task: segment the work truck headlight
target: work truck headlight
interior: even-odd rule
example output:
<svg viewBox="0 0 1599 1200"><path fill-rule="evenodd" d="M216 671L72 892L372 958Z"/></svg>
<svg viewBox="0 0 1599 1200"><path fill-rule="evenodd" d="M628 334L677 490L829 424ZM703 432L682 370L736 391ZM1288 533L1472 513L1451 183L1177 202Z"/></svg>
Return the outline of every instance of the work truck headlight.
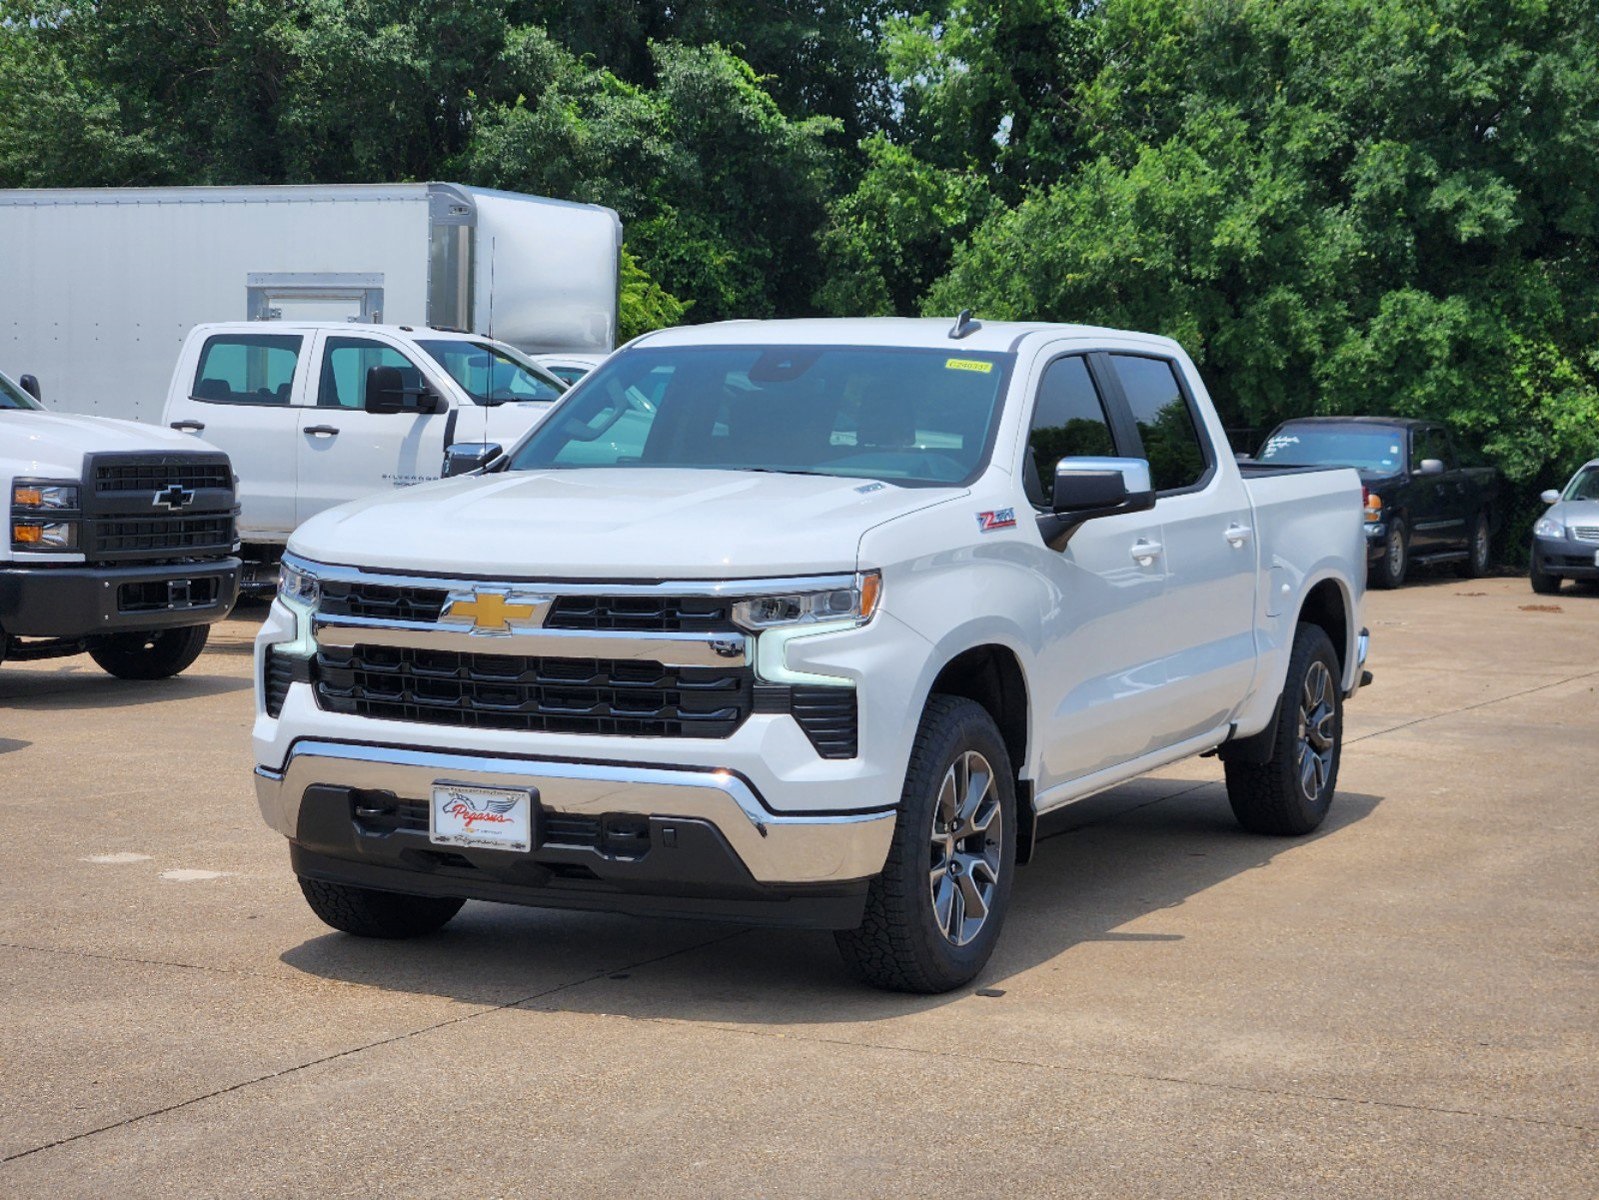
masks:
<svg viewBox="0 0 1599 1200"><path fill-rule="evenodd" d="M1564 538L1566 533L1564 524L1560 520L1548 517L1537 520L1534 529L1535 536L1550 538Z"/></svg>
<svg viewBox="0 0 1599 1200"><path fill-rule="evenodd" d="M877 606L881 592L881 576L876 571L858 574L852 582L833 588L766 595L740 600L733 606L733 621L742 628L752 632L778 627L806 624L863 624L870 620Z"/></svg>
<svg viewBox="0 0 1599 1200"><path fill-rule="evenodd" d="M78 509L80 489L76 482L65 482L19 480L12 485L12 511L54 511Z"/></svg>
<svg viewBox="0 0 1599 1200"><path fill-rule="evenodd" d="M35 551L74 551L79 547L78 523L74 521L56 522L26 521L14 519L12 523L12 550Z"/></svg>
<svg viewBox="0 0 1599 1200"><path fill-rule="evenodd" d="M320 585L316 576L304 566L285 559L280 564L278 595L284 600L305 608L315 609L320 597Z"/></svg>

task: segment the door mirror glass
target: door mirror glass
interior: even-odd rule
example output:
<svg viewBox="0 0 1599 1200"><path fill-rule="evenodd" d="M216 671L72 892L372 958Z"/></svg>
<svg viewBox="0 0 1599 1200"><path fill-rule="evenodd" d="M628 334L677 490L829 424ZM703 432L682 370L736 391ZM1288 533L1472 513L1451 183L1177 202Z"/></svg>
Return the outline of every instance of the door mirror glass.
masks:
<svg viewBox="0 0 1599 1200"><path fill-rule="evenodd" d="M476 473L504 455L500 443L454 443L445 450L441 474L445 478Z"/></svg>
<svg viewBox="0 0 1599 1200"><path fill-rule="evenodd" d="M1051 509L1057 514L1085 519L1125 511L1136 511L1152 507L1154 502L1149 463L1143 459L1107 457L1067 457L1057 463Z"/></svg>
<svg viewBox="0 0 1599 1200"><path fill-rule="evenodd" d="M23 374L18 381L21 389L37 401L42 401L41 389L37 377L31 374Z"/></svg>
<svg viewBox="0 0 1599 1200"><path fill-rule="evenodd" d="M1444 473L1445 466L1442 460L1435 458L1424 458L1418 463L1417 474L1421 476L1432 476Z"/></svg>
<svg viewBox="0 0 1599 1200"><path fill-rule="evenodd" d="M1540 494L1540 499L1544 504L1549 505L1557 503L1560 499L1560 492L1555 489L1547 489Z"/></svg>

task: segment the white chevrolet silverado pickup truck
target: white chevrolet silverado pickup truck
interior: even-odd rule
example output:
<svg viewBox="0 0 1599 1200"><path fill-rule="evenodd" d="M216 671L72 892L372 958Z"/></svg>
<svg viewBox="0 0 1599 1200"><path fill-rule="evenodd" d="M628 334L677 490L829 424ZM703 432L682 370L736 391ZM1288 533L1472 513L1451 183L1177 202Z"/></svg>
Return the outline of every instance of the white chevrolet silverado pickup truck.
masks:
<svg viewBox="0 0 1599 1200"><path fill-rule="evenodd" d="M962 319L738 322L647 334L604 362L537 429L480 473L349 504L306 522L288 543L279 595L257 640L256 784L263 817L286 837L305 898L325 922L355 934L396 938L438 929L469 899L830 927L854 972L881 987L940 992L972 980L988 960L1042 814L1186 756L1218 752L1238 821L1262 834L1307 834L1325 819L1338 776L1343 704L1364 681L1362 485L1353 470L1240 471L1193 363L1168 339L1082 326L980 323Z"/></svg>
<svg viewBox="0 0 1599 1200"><path fill-rule="evenodd" d="M248 588L263 579L270 590L280 550L297 524L325 509L353 499L439 479L447 451L457 442L475 445L489 440L510 445L540 422L568 385L514 348L479 336L431 329L354 323L256 321L200 325L190 331L178 358L163 411L163 423L223 448L239 476L240 519Z"/></svg>
<svg viewBox="0 0 1599 1200"><path fill-rule="evenodd" d="M37 380L25 375L21 387L0 374L0 482L7 502L8 536L0 546L0 658L24 661L88 653L103 670L126 679L161 679L181 672L203 651L210 625L228 615L236 599L240 572L233 473L225 454L179 434L127 421L50 413L39 403Z"/></svg>

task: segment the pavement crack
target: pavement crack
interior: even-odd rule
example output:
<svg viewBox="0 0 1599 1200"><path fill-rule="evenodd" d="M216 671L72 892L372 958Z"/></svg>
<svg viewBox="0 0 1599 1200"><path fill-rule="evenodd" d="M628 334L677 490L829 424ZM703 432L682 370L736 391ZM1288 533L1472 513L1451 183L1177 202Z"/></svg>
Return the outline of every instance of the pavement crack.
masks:
<svg viewBox="0 0 1599 1200"><path fill-rule="evenodd" d="M169 960L143 958L135 956L100 953L69 947L53 947L22 943L0 942L0 949L9 949L128 964L166 967L210 973L269 979L279 978L269 973L232 967L218 966Z"/></svg>
<svg viewBox="0 0 1599 1200"><path fill-rule="evenodd" d="M591 974L505 1002L486 1006L412 1030L349 1048L255 1077L4 1156L0 1164L12 1162L195 1105L210 1100L388 1045L413 1039L436 1031L527 1004L602 979L615 972L632 970L734 939L750 931L737 929L723 935L634 962L607 966ZM163 965L187 967L191 964L168 963ZM39 949L20 945L18 949ZM112 957L84 954L85 957ZM204 967L190 967L197 970L210 970Z"/></svg>

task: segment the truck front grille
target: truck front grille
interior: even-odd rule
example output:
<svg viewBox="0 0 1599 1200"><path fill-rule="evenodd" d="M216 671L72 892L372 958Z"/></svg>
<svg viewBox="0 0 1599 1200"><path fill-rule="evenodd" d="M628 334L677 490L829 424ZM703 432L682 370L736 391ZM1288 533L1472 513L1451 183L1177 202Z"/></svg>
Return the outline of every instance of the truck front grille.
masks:
<svg viewBox="0 0 1599 1200"><path fill-rule="evenodd" d="M618 736L728 738L753 710L753 674L749 668L670 668L654 662L496 655L357 644L352 647L323 647L317 656L316 694L323 709L379 719L468 727Z"/></svg>
<svg viewBox="0 0 1599 1200"><path fill-rule="evenodd" d="M554 601L545 624L547 628L576 630L580 629L655 632L709 632L732 631L731 611L732 601L726 598L683 596L593 596L570 595L559 597Z"/></svg>
<svg viewBox="0 0 1599 1200"><path fill-rule="evenodd" d="M190 557L202 554L227 554L235 542L234 521L232 516L171 516L140 518L111 518L90 521L88 533L88 555L92 560L112 557L167 555L175 557Z"/></svg>
<svg viewBox="0 0 1599 1200"><path fill-rule="evenodd" d="M328 615L415 622L437 622L448 597L448 590L327 579L322 581L319 611Z"/></svg>
<svg viewBox="0 0 1599 1200"><path fill-rule="evenodd" d="M191 490L210 489L232 489L232 473L226 458L169 455L162 455L99 463L92 472L95 494L114 492L153 493L174 485Z"/></svg>

